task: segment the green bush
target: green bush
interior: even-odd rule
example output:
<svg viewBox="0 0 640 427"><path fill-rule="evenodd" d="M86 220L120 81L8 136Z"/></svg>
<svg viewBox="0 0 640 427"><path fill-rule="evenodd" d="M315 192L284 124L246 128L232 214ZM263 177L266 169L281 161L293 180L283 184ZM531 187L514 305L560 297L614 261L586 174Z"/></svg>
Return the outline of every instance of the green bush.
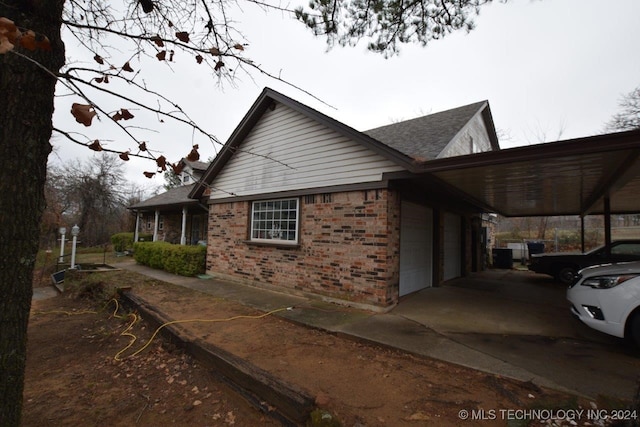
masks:
<svg viewBox="0 0 640 427"><path fill-rule="evenodd" d="M119 252L124 252L128 248L132 248L133 244L134 233L118 233L111 236L110 239L114 249L114 251Z"/></svg>
<svg viewBox="0 0 640 427"><path fill-rule="evenodd" d="M165 242L138 242L134 244L134 259L139 263L157 269L162 269L168 272L184 276L193 276L205 273L205 265L206 247L198 245L194 246L175 245Z"/></svg>
<svg viewBox="0 0 640 427"><path fill-rule="evenodd" d="M118 233L111 236L111 242L115 252L123 252L129 250L133 248L134 232L124 232L122 233ZM138 237L139 241L152 241L153 235L149 233L140 233Z"/></svg>

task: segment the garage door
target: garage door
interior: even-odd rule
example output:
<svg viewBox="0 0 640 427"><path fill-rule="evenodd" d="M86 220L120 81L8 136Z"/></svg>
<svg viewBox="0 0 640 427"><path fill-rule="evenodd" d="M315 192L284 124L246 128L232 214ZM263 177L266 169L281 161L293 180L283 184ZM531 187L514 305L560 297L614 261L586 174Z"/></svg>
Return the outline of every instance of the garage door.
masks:
<svg viewBox="0 0 640 427"><path fill-rule="evenodd" d="M401 211L400 254L400 275L399 292L400 296L432 286L432 235L433 214L431 209L409 202L402 202Z"/></svg>
<svg viewBox="0 0 640 427"><path fill-rule="evenodd" d="M461 258L462 254L461 241L461 216L449 213L444 213L444 237L443 241L444 247L444 261L443 280L447 280L459 277L461 276Z"/></svg>

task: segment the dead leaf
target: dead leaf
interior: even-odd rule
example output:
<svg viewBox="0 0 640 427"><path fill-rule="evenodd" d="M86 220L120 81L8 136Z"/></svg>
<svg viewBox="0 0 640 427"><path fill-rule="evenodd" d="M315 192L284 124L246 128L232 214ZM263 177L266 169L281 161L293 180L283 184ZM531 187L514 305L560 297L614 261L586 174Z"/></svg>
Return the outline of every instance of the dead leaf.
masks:
<svg viewBox="0 0 640 427"><path fill-rule="evenodd" d="M9 41L7 37L3 36L0 36L0 54L4 54L14 49L15 46Z"/></svg>
<svg viewBox="0 0 640 427"><path fill-rule="evenodd" d="M81 104L76 103L72 104L71 113L75 118L78 123L81 123L88 127L91 125L93 117L97 115L97 114L91 105Z"/></svg>
<svg viewBox="0 0 640 427"><path fill-rule="evenodd" d="M102 65L104 64L104 61L102 57L97 54L96 54L93 59L99 64Z"/></svg>
<svg viewBox="0 0 640 427"><path fill-rule="evenodd" d="M215 66L214 69L216 71L220 70L225 65L222 61L218 61Z"/></svg>
<svg viewBox="0 0 640 427"><path fill-rule="evenodd" d="M28 30L22 34L22 36L20 39L20 43L21 47L31 51L35 51L37 47L36 44L36 34L32 30Z"/></svg>
<svg viewBox="0 0 640 427"><path fill-rule="evenodd" d="M127 161L129 160L128 151L119 154L120 159L124 160L122 161Z"/></svg>
<svg viewBox="0 0 640 427"><path fill-rule="evenodd" d="M166 50L162 50L164 51L161 51L156 54L156 58L160 61L164 61L166 56Z"/></svg>
<svg viewBox="0 0 640 427"><path fill-rule="evenodd" d="M147 13L147 14L152 12L154 7L154 4L152 0L139 0L139 4L140 4L144 12Z"/></svg>
<svg viewBox="0 0 640 427"><path fill-rule="evenodd" d="M175 35L177 39L185 43L188 43L189 41L189 34L186 32L176 32Z"/></svg>
<svg viewBox="0 0 640 427"><path fill-rule="evenodd" d="M150 40L154 42L158 47L164 47L164 43L161 37L157 35L150 38Z"/></svg>
<svg viewBox="0 0 640 427"><path fill-rule="evenodd" d="M243 45L238 43L233 46L236 50L244 51L244 47Z"/></svg>
<svg viewBox="0 0 640 427"><path fill-rule="evenodd" d="M146 178L151 178L156 174L153 172L149 172L145 171L143 173ZM172 383L173 381L173 377L171 377L171 381L168 383Z"/></svg>
<svg viewBox="0 0 640 427"><path fill-rule="evenodd" d="M176 164L171 164L172 169L175 175L180 175L182 171L184 166L183 163L180 163Z"/></svg>
<svg viewBox="0 0 640 427"><path fill-rule="evenodd" d="M0 34L5 35L8 37L9 34L14 34L15 37L19 36L19 31L17 27L13 21L5 17L0 17Z"/></svg>
<svg viewBox="0 0 640 427"><path fill-rule="evenodd" d="M170 53L169 61L172 62L173 62L173 59L175 51L173 50L171 50Z"/></svg>
<svg viewBox="0 0 640 427"><path fill-rule="evenodd" d="M13 49L18 42L22 34L13 21L3 17L0 17L0 54L3 54Z"/></svg>
<svg viewBox="0 0 640 427"><path fill-rule="evenodd" d="M100 144L99 141L100 140L95 140L90 144L87 147L95 151L103 151L103 149Z"/></svg>
<svg viewBox="0 0 640 427"><path fill-rule="evenodd" d="M130 64L131 63L127 62L123 65L122 69L123 71L132 72L134 71L130 65Z"/></svg>
<svg viewBox="0 0 640 427"><path fill-rule="evenodd" d="M201 64L204 58L200 55L198 54L195 58L198 64Z"/></svg>
<svg viewBox="0 0 640 427"><path fill-rule="evenodd" d="M192 161L198 161L200 157L198 151L197 151L199 147L196 143L196 146L195 144L187 157L187 160Z"/></svg>
<svg viewBox="0 0 640 427"><path fill-rule="evenodd" d="M213 47L209 49L209 52L213 55L219 55L220 53L219 49L215 47Z"/></svg>
<svg viewBox="0 0 640 427"><path fill-rule="evenodd" d="M112 117L113 121L125 120L129 120L135 117L134 116L134 115L129 112L128 110L123 108L116 112Z"/></svg>
<svg viewBox="0 0 640 427"><path fill-rule="evenodd" d="M45 36L37 33L36 38L36 48L37 48L44 51L51 51L51 45L50 40Z"/></svg>
<svg viewBox="0 0 640 427"><path fill-rule="evenodd" d="M139 147L139 150L144 152L145 151L147 150L146 144L147 143L143 141L143 142L140 143L138 149Z"/></svg>
<svg viewBox="0 0 640 427"><path fill-rule="evenodd" d="M160 171L166 171L166 160L165 156L160 155L156 160L157 165Z"/></svg>

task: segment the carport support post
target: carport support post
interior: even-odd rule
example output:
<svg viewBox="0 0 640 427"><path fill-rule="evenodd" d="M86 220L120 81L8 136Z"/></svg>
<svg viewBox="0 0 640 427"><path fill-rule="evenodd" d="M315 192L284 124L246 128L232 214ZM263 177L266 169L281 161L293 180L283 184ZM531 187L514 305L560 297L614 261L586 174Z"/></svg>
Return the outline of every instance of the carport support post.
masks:
<svg viewBox="0 0 640 427"><path fill-rule="evenodd" d="M610 198L608 195L604 197L604 233L606 249L606 254L608 258L612 254L610 254L611 234L611 219L610 202Z"/></svg>
<svg viewBox="0 0 640 427"><path fill-rule="evenodd" d="M580 215L581 225L581 252L584 253L585 251L585 218L583 214L581 217Z"/></svg>

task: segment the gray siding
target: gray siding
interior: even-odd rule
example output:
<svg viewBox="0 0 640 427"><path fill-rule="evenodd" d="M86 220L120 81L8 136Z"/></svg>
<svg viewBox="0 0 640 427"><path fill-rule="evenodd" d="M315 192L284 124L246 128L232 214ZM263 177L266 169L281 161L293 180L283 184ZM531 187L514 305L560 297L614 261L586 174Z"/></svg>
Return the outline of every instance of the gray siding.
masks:
<svg viewBox="0 0 640 427"><path fill-rule="evenodd" d="M383 173L403 170L402 168L360 144L350 140L317 122L277 102L275 110L267 110L263 116L242 143L239 150L230 160L211 184L212 188L211 198L215 199L228 197L230 193L240 196L296 190L308 188L381 181Z"/></svg>
<svg viewBox="0 0 640 427"><path fill-rule="evenodd" d="M487 151L492 151L492 147L488 135L488 131L480 113L477 113L467 124L447 145L438 156L437 158L442 158L458 156Z"/></svg>

